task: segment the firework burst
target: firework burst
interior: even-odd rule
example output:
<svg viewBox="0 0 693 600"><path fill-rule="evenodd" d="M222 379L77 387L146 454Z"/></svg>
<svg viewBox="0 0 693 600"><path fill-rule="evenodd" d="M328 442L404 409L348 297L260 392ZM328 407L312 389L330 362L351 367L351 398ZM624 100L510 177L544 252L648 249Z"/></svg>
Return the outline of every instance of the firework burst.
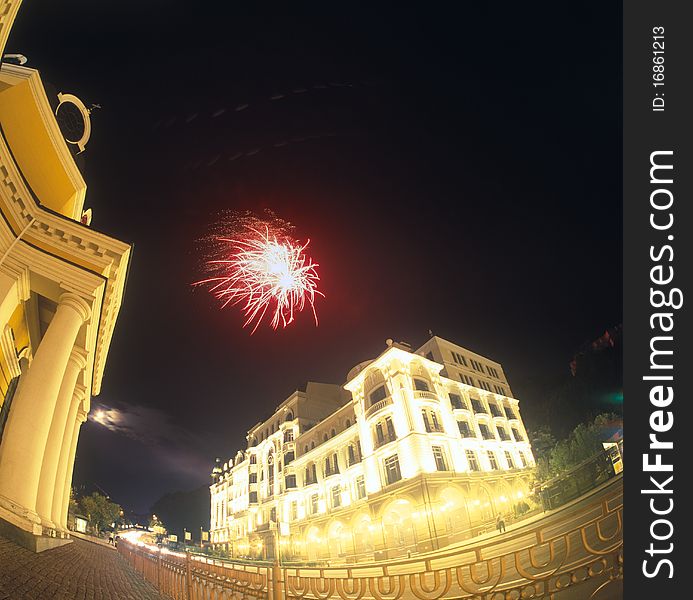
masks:
<svg viewBox="0 0 693 600"><path fill-rule="evenodd" d="M231 305L240 305L246 319L243 326L253 326L251 334L255 332L265 317L269 315L272 328L285 327L294 321L296 313L303 311L306 305L310 306L316 325L318 321L315 305L315 296L325 296L318 289L319 276L316 269L318 265L305 253L310 241L302 243L291 237L291 224L274 217L270 212L270 218L262 219L249 215L233 217L229 229L232 235L211 234L206 240L212 244L204 267L208 277L192 285L207 285L209 290L221 303L222 308Z"/></svg>

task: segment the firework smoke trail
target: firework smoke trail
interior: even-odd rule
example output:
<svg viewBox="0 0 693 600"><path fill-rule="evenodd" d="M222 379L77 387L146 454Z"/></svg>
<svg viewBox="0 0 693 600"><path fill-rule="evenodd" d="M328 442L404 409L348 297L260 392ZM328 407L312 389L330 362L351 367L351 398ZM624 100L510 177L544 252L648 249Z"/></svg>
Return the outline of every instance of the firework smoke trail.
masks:
<svg viewBox="0 0 693 600"><path fill-rule="evenodd" d="M249 213L238 215L230 212L230 217L218 224L217 231L225 229L232 235L212 234L206 238L212 249L205 263L205 269L211 276L192 285L209 285L209 290L221 303L221 308L231 305L241 304L246 320L243 327L254 324L251 334L255 332L267 313L271 312L270 324L275 331L280 324L285 327L294 321L295 313L301 312L309 303L317 326L318 320L314 302L316 295L325 296L317 288L319 280L315 262L305 253L310 240L302 244L291 236L292 226L269 212L267 218L259 218Z"/></svg>

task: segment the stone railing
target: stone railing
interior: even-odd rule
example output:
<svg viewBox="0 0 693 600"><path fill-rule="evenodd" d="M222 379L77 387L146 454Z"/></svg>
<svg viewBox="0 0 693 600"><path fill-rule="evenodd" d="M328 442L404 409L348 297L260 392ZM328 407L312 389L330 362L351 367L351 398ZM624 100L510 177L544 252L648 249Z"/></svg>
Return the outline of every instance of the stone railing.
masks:
<svg viewBox="0 0 693 600"><path fill-rule="evenodd" d="M265 598L273 600L440 600L450 598L477 600L502 600L528 598L548 600L609 600L622 597L623 561L622 540L623 487L620 475L585 496L557 510L512 528L505 533L488 533L481 538L407 559L327 567L273 565L266 563L242 565L188 555L184 558L158 554L124 542L119 543L119 551L130 563L162 592L175 600L194 600L205 598Z"/></svg>
<svg viewBox="0 0 693 600"><path fill-rule="evenodd" d="M365 412L365 418L367 418L373 414L388 406L393 404L393 400L392 397L387 397L377 402L369 407Z"/></svg>

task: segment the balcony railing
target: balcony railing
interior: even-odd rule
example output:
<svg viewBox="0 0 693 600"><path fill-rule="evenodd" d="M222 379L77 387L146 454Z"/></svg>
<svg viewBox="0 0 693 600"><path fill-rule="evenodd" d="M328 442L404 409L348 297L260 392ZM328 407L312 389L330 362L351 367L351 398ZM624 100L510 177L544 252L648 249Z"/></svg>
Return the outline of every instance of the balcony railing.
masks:
<svg viewBox="0 0 693 600"><path fill-rule="evenodd" d="M394 403L392 397L387 397L377 402L368 408L365 413L365 417L367 418L373 414Z"/></svg>
<svg viewBox="0 0 693 600"><path fill-rule="evenodd" d="M421 399L431 400L438 401L438 396L434 393L429 391L419 390L414 390L414 398Z"/></svg>

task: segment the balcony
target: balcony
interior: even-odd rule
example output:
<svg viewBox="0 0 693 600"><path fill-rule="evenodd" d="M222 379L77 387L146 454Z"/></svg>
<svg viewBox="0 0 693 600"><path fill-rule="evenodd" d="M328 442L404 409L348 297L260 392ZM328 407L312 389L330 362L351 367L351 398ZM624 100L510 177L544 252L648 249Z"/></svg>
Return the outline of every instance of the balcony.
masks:
<svg viewBox="0 0 693 600"><path fill-rule="evenodd" d="M371 405L365 412L365 417L367 418L388 406L393 404L393 400L392 397L387 397Z"/></svg>
<svg viewBox="0 0 693 600"><path fill-rule="evenodd" d="M438 401L438 396L434 393L429 391L419 390L414 390L414 398L418 399Z"/></svg>

